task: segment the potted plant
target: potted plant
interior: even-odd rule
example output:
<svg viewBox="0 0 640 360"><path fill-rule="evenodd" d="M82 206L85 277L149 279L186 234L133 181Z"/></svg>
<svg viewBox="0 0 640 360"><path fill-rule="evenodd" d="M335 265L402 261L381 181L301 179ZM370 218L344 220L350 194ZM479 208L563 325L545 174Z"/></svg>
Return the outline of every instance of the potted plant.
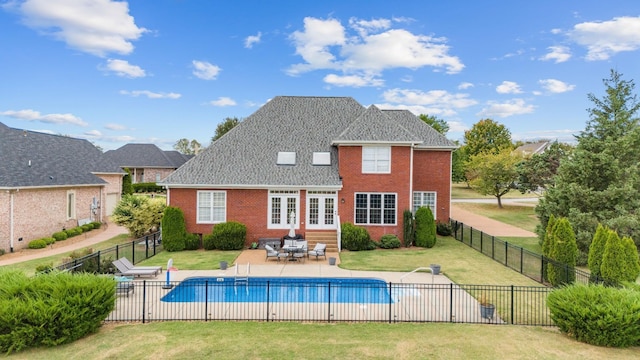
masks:
<svg viewBox="0 0 640 360"><path fill-rule="evenodd" d="M251 249L257 249L258 247L258 243L256 242L252 242L250 248Z"/></svg>
<svg viewBox="0 0 640 360"><path fill-rule="evenodd" d="M480 307L480 311L481 317L485 319L489 319L489 320L493 318L495 310L495 305L491 303L489 298L487 295L483 294L478 299Z"/></svg>

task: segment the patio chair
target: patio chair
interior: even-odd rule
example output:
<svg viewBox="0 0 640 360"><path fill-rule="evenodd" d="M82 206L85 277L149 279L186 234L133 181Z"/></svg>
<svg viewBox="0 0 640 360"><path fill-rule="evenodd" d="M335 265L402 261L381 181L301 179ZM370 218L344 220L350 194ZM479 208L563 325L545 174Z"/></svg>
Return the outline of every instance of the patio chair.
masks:
<svg viewBox="0 0 640 360"><path fill-rule="evenodd" d="M132 264L126 257L123 257L119 259L126 267L130 269L145 270L155 270L159 273L162 273L162 266L137 266Z"/></svg>
<svg viewBox="0 0 640 360"><path fill-rule="evenodd" d="M322 243L316 243L315 247L312 250L308 251L308 257L315 256L317 261L319 256L323 256L326 261L326 254L325 252L326 248L326 244Z"/></svg>
<svg viewBox="0 0 640 360"><path fill-rule="evenodd" d="M282 254L274 249L272 246L267 244L268 245L265 245L266 256L266 260L269 260L269 258L274 258L279 261ZM288 254L283 254L286 255Z"/></svg>
<svg viewBox="0 0 640 360"><path fill-rule="evenodd" d="M144 276L148 276L157 277L158 271L154 269L130 269L125 266L120 260L111 261L116 268L118 274L122 276L132 276L137 277Z"/></svg>

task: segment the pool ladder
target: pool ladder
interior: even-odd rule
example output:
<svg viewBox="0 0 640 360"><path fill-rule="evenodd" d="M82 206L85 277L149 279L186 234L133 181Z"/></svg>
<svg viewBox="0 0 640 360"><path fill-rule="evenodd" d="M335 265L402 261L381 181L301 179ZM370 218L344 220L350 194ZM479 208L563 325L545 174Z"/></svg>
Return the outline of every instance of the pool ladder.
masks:
<svg viewBox="0 0 640 360"><path fill-rule="evenodd" d="M234 281L234 291L237 295L237 285L240 284L240 285L244 284L247 293L248 295L248 288L250 269L250 263L247 263L247 267L246 274L242 275L239 270L239 264L236 264L235 268Z"/></svg>

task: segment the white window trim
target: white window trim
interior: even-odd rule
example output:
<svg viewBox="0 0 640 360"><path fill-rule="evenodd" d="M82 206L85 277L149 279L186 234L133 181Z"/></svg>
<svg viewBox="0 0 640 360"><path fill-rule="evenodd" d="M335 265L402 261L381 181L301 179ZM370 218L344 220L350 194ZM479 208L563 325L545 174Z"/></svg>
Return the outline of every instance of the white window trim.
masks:
<svg viewBox="0 0 640 360"><path fill-rule="evenodd" d="M66 194L67 211L66 212L67 220L74 219L76 219L76 201L77 203L76 192L73 190L68 190ZM70 201L70 196L72 196L72 201Z"/></svg>
<svg viewBox="0 0 640 360"><path fill-rule="evenodd" d="M391 157L392 155L391 146L363 146L362 150L361 169L363 174L387 174L391 173ZM374 170L365 170L364 161L365 154L365 150L374 150ZM382 150L387 150L388 156L388 166L385 170L379 171L377 170L379 161L383 161L379 157L378 152Z"/></svg>
<svg viewBox="0 0 640 360"><path fill-rule="evenodd" d="M271 190L268 192L267 215L267 229L290 229L288 222L289 215L286 210L288 210L286 206L288 198L294 198L296 203L295 206L296 217L295 222L296 220L295 228L296 230L300 228L300 217L301 213L300 208L300 191L294 190ZM285 206L281 208L281 224L272 224L271 218L272 200L275 198L281 198L281 206L284 204Z"/></svg>
<svg viewBox="0 0 640 360"><path fill-rule="evenodd" d="M429 193L433 194L434 195L434 199L433 206L431 209L435 219L437 212L437 192L435 191L414 191L412 195L413 209L414 216L417 209L417 208L425 206L422 202L423 197L424 199L424 194ZM421 203L420 205L416 207L415 200L415 194L417 194L418 193L422 194L421 195Z"/></svg>
<svg viewBox="0 0 640 360"><path fill-rule="evenodd" d="M215 224L219 223L226 222L227 210L227 196L226 191L202 190L197 191L196 198L196 224ZM200 220L200 193L210 193L212 202L211 203L211 217L207 220ZM214 210L214 204L213 200L214 194L220 194L224 195L224 215L222 220L214 220L213 217L214 213L213 208Z"/></svg>
<svg viewBox="0 0 640 360"><path fill-rule="evenodd" d="M354 194L354 212L353 219L355 225L378 226L396 226L398 223L398 197L397 193L367 192L358 192ZM370 206L370 195L382 195L382 204L381 223L370 223L370 212L369 214ZM363 194L368 195L367 208L368 212L367 219L367 223L358 223L356 213L358 208L356 198L357 200L357 195L361 195ZM394 199L395 223L384 223L384 199L385 195L394 195Z"/></svg>

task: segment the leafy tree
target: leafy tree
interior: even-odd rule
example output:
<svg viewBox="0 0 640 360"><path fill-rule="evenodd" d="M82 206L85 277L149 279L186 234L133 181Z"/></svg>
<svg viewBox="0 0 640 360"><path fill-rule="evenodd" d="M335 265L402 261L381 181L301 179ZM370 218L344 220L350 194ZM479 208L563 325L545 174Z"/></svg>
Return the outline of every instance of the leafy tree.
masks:
<svg viewBox="0 0 640 360"><path fill-rule="evenodd" d="M567 144L562 144L555 141L542 153L533 155L519 164L518 169L519 176L518 187L521 193L542 191L554 186L556 174L561 161L568 156L571 150L571 146Z"/></svg>
<svg viewBox="0 0 640 360"><path fill-rule="evenodd" d="M468 186L468 180L466 176L466 164L468 161L468 156L465 146L461 146L452 152L452 181L457 182L466 182Z"/></svg>
<svg viewBox="0 0 640 360"><path fill-rule="evenodd" d="M601 277L601 269L602 261L604 250L608 237L610 230L602 225L603 224L598 224L594 237L591 243L589 248L588 259L588 266L592 279L595 279Z"/></svg>
<svg viewBox="0 0 640 360"><path fill-rule="evenodd" d="M416 211L415 220L415 242L416 246L431 248L435 245L436 241L436 225L433 213L429 207L421 207Z"/></svg>
<svg viewBox="0 0 640 360"><path fill-rule="evenodd" d="M113 222L128 229L131 236L138 238L150 232L158 229L160 225L164 208L166 207L165 200L161 198L151 199L145 196L128 195L124 195L121 200L116 206L114 210L111 218Z"/></svg>
<svg viewBox="0 0 640 360"><path fill-rule="evenodd" d="M168 206L164 209L164 213L162 219L162 228L163 248L168 251L180 251L185 250L187 234L185 221L183 212L180 208Z"/></svg>
<svg viewBox="0 0 640 360"><path fill-rule="evenodd" d="M173 147L176 151L186 155L197 155L201 149L201 145L198 141L194 139L190 141L186 138L182 138L175 143Z"/></svg>
<svg viewBox="0 0 640 360"><path fill-rule="evenodd" d="M555 181L555 187L550 187L535 209L542 225L536 229L541 236L550 214L568 217L575 230L581 256L578 263L582 265L586 263L589 245L593 238L596 227L600 223L614 230L619 234L640 241L640 217L637 211L640 206L640 154L637 150L640 146L640 131L637 114L640 106L633 91L635 86L633 82L622 80L621 75L612 69L610 78L604 80L606 95L600 99L589 93L589 99L594 103L594 107L588 110L590 118L585 129L577 137L578 142L571 155L560 163Z"/></svg>
<svg viewBox="0 0 640 360"><path fill-rule="evenodd" d="M469 157L484 153L498 153L505 149L511 149L513 148L510 131L503 125L496 122L491 119L483 119L478 122L469 130L465 131L464 136L466 151Z"/></svg>
<svg viewBox="0 0 640 360"><path fill-rule="evenodd" d="M484 195L492 195L496 197L498 202L498 207L502 209L501 197L517 186L515 184L518 179L517 165L521 160L521 156L512 152L510 148L504 148L499 152L495 153L491 152L481 153L471 156L468 165L467 177L472 188Z"/></svg>
<svg viewBox="0 0 640 360"><path fill-rule="evenodd" d="M574 268L576 264L577 254L577 247L575 235L568 218L559 218L553 228L552 235L554 240L550 252L550 258L555 261L548 265L547 273L549 282L554 286L575 282L575 272Z"/></svg>
<svg viewBox="0 0 640 360"><path fill-rule="evenodd" d="M211 140L212 143L219 139L221 137L236 126L242 121L237 118L237 117L230 118L228 117L221 123L217 125L215 133Z"/></svg>
<svg viewBox="0 0 640 360"><path fill-rule="evenodd" d="M435 116L423 114L420 114L418 117L423 121L441 134L446 136L446 135L450 128L447 122L446 121Z"/></svg>

